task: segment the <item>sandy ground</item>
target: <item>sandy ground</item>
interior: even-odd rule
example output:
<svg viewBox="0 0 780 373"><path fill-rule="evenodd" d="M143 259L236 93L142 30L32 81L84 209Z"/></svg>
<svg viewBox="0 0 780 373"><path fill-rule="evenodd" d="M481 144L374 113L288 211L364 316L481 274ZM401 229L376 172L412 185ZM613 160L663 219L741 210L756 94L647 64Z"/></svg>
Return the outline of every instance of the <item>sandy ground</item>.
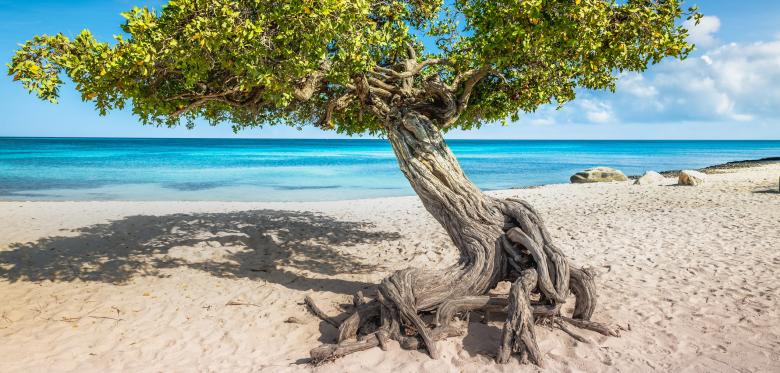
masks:
<svg viewBox="0 0 780 373"><path fill-rule="evenodd" d="M356 290L377 282L392 271L410 266L441 266L455 259L445 234L413 198L316 203L64 202L0 202L0 372L81 371L193 372L296 371L344 372L359 371L428 372L535 371L534 367L492 362L502 324L472 321L467 336L440 342L441 360L431 360L422 352L406 351L394 344L387 353L375 348L315 368L305 363L310 349L335 337L335 329L307 313L301 301L309 293L334 316ZM494 193L527 199L539 208L561 248L578 264L596 268L601 301L593 319L627 328L620 339L583 332L593 343L578 343L559 330L537 329L546 364L544 371L697 371L780 371L780 195L777 191L780 164L712 175L703 187L635 186L625 183L586 185L557 185ZM291 315L300 322L285 322Z"/></svg>

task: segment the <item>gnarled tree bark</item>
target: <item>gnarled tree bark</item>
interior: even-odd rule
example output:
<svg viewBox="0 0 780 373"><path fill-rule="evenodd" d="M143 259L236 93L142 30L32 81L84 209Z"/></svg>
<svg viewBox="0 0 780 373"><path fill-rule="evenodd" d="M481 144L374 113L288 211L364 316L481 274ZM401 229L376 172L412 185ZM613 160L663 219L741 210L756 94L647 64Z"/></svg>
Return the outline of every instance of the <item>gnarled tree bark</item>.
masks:
<svg viewBox="0 0 780 373"><path fill-rule="evenodd" d="M389 338L396 340L405 348L426 348L432 358L439 357L435 341L461 333L449 323L456 313L477 310L507 311L503 342L499 349L498 362L507 362L511 353L517 353L522 360L541 364L543 353L538 350L533 323L545 319L574 335L562 322L612 335L613 330L601 324L589 321L596 304L595 287L590 273L570 266L562 252L554 244L540 217L528 203L520 200L500 200L484 194L468 178L447 146L437 126L424 114L413 108L393 110L390 114L386 130L401 169L427 210L443 227L460 253L460 260L452 267L437 269L408 268L394 273L382 281L378 288L376 301L358 305L356 311L341 324L338 343L315 348L310 354L315 362L378 346L384 349ZM503 280L515 282L508 297L488 297L486 293ZM571 318L560 316L560 310L570 291L576 296L575 311ZM357 332L361 326L372 322L376 324L374 330L362 336ZM430 325L421 316L436 313L435 325Z"/></svg>

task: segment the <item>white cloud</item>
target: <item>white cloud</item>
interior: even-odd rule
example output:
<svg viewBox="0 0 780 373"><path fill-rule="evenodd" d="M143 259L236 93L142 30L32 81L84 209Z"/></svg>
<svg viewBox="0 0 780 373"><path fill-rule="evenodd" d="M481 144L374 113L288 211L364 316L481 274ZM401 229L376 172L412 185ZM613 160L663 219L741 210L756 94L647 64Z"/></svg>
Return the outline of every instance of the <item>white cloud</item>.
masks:
<svg viewBox="0 0 780 373"><path fill-rule="evenodd" d="M623 116L646 116L649 104L631 106L625 96L650 97L655 111L663 119L676 116L688 119L700 120L715 119L739 121L748 121L759 117L776 118L780 112L780 56L780 39L779 41L744 44L733 43L713 48L700 58L691 58L685 61L668 61L659 66L655 72L647 74L641 78L630 78L618 88L627 88L616 97L628 107L619 114ZM652 96L636 94L650 91L659 93Z"/></svg>
<svg viewBox="0 0 780 373"><path fill-rule="evenodd" d="M611 121L613 118L613 112L611 106L605 102L582 98L578 103L580 108L583 110L588 121L596 123L605 123Z"/></svg>
<svg viewBox="0 0 780 373"><path fill-rule="evenodd" d="M534 126L549 126L555 124L555 120L549 117L539 117L537 118L533 118L529 120L529 124L533 125Z"/></svg>
<svg viewBox="0 0 780 373"><path fill-rule="evenodd" d="M643 75L636 73L624 74L618 82L618 90L625 92L640 98L644 98L657 96L658 93L655 87L646 83Z"/></svg>
<svg viewBox="0 0 780 373"><path fill-rule="evenodd" d="M695 44L699 47L707 48L717 44L717 40L714 35L720 28L721 23L719 18L715 16L704 16L700 21L698 25L695 24L694 20L689 20L684 23L684 25L689 31L688 41Z"/></svg>

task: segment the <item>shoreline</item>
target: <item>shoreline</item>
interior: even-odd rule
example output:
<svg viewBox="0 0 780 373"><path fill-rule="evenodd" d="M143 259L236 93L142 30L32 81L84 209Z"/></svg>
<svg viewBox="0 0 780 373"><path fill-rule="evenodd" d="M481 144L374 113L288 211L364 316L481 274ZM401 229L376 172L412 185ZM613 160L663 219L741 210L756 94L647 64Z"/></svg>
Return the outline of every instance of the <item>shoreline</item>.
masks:
<svg viewBox="0 0 780 373"><path fill-rule="evenodd" d="M56 202L60 203L87 202L123 202L132 203L136 202L141 203L166 202L189 203L214 202L223 203L259 203L282 204L329 203L356 201L362 201L393 198L404 198L417 197L413 194L401 196L382 196L366 198L307 201L294 200L284 201L264 201L260 200L250 201L224 200L175 200L169 199L153 200L124 200L120 199L92 200L85 199L81 200L50 200L0 199L0 203L39 202ZM713 165L700 168L695 170L708 174L713 174L748 168L758 167L766 165L780 164L780 157L763 157L765 158L733 161ZM532 185L520 187L512 187L504 189L483 189L484 192L496 192L529 189L536 189L548 186L557 185L570 185L570 183L545 183L547 184ZM667 170L663 171L657 171L666 178L678 177L680 170ZM634 180L642 175L626 175L630 180Z"/></svg>
<svg viewBox="0 0 780 373"><path fill-rule="evenodd" d="M764 165L768 165L780 163L780 157L767 157L759 159L733 161L704 167L696 170L707 174L713 174L720 173L724 171L763 166ZM659 173L665 177L677 177L682 170L668 170L659 172ZM633 175L628 178L638 178L639 176Z"/></svg>

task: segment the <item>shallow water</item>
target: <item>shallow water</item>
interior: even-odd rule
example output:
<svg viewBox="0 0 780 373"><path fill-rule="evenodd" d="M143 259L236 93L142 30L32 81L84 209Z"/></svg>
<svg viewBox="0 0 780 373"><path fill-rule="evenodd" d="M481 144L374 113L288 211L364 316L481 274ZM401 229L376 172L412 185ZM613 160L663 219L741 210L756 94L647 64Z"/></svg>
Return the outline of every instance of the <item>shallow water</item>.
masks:
<svg viewBox="0 0 780 373"><path fill-rule="evenodd" d="M237 201L293 201L334 200L409 195L414 194L400 172L389 144L383 140L231 139L113 139L91 138L0 138L0 200L214 200ZM601 165L619 168L627 174L640 174L647 170L664 170L701 167L730 161L780 156L780 141L603 141L451 140L447 141L469 175L482 189L503 189L553 183L566 183L570 175L584 168Z"/></svg>

